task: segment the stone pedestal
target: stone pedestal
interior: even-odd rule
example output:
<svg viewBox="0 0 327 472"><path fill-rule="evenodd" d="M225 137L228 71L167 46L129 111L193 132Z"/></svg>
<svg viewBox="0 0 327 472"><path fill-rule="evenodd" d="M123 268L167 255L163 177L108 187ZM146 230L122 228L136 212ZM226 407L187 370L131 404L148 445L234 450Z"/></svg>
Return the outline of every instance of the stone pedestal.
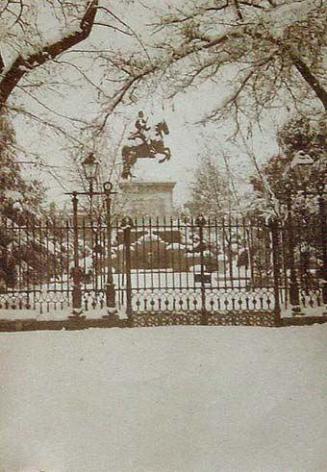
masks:
<svg viewBox="0 0 327 472"><path fill-rule="evenodd" d="M160 218L173 216L173 192L176 182L162 181L135 181L122 182L120 185L121 195L121 202L124 213L134 218L140 218L146 216L160 217Z"/></svg>

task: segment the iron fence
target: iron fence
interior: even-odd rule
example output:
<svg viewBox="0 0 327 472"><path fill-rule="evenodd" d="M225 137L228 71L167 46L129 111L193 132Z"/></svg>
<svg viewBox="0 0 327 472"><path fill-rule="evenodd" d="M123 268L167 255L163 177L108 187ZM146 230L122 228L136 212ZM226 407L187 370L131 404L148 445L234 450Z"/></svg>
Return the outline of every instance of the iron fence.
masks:
<svg viewBox="0 0 327 472"><path fill-rule="evenodd" d="M170 219L124 219L120 221L99 221L95 223L84 220L61 222L51 220L32 224L19 225L7 219L1 222L0 237L0 309L20 310L27 309L31 314L58 311L65 317L74 310L78 315L82 310L89 316L106 316L109 308L116 307L121 316L131 319L135 325L183 323L208 324L274 324L281 311L293 306L318 307L326 304L325 239L320 229L298 220L267 224L264 220L238 219L211 220L201 217L192 220Z"/></svg>

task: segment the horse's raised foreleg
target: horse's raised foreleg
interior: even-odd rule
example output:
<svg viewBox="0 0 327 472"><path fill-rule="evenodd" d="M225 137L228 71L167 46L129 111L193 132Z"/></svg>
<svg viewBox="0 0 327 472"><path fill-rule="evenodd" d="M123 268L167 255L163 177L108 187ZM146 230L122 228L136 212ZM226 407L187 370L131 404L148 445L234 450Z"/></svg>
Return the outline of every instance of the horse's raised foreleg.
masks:
<svg viewBox="0 0 327 472"><path fill-rule="evenodd" d="M162 163L166 161L166 160L170 160L171 154L170 148L166 147L165 147L161 153L162 154L164 155L164 158L161 159L157 162Z"/></svg>

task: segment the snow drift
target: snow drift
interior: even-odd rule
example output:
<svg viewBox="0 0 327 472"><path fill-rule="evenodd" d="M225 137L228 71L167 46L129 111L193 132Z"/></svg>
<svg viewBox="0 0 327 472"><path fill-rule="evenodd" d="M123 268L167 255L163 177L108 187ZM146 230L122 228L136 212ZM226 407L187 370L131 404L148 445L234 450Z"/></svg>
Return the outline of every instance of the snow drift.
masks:
<svg viewBox="0 0 327 472"><path fill-rule="evenodd" d="M325 440L327 431L326 396L327 389L326 362L327 326L277 329L231 327L227 328L195 327L127 330L92 330L77 332L53 332L1 334L1 417L0 444L1 472L230 472L309 472L325 470Z"/></svg>

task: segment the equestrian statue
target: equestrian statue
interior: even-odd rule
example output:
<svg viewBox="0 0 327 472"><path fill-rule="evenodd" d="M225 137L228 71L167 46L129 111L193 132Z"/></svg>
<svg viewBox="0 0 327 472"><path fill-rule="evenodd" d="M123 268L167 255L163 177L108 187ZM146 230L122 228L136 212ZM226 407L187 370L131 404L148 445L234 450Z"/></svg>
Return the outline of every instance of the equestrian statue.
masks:
<svg viewBox="0 0 327 472"><path fill-rule="evenodd" d="M159 163L169 160L171 156L170 148L165 146L163 136L169 134L169 130L165 121L161 121L154 126L154 132L151 136L151 128L148 124L148 120L144 115L143 111L139 111L135 125L136 131L131 134L128 139L135 141L135 145L130 146L128 145L123 146L122 151L123 165L122 176L123 180L133 176L131 172L132 167L136 164L137 159L144 158L155 158L157 154L163 155L163 158L159 159Z"/></svg>

